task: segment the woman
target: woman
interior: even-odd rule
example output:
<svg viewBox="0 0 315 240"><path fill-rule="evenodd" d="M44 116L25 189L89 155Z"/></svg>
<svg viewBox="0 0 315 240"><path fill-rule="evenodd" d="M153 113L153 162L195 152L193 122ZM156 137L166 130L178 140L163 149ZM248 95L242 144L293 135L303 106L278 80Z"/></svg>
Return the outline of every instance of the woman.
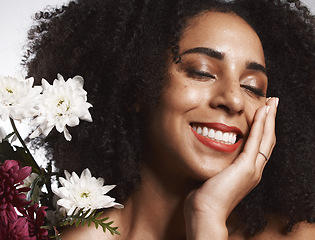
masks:
<svg viewBox="0 0 315 240"><path fill-rule="evenodd" d="M85 86L92 104L93 123L72 129L73 140L68 145L61 139L51 147L53 158L60 169L79 172L88 167L95 176L102 176L108 184L117 184L116 190L111 194L126 206L123 210L112 210L105 213L118 225L121 236L111 236L93 228L69 229L63 232L63 239L294 239L311 239L315 236L314 219L314 162L312 158L312 104L315 55L314 50L314 17L297 1L240 0L236 1L147 1L81 0L66 7L37 15L39 24L30 31L30 47L25 63L29 71L29 75L37 78L54 79L58 71L67 78L78 74L86 78ZM278 96L281 100L277 120L277 146L271 157L275 141L274 133L278 99L265 96ZM260 184L252 190L258 184L268 160L268 164Z"/></svg>

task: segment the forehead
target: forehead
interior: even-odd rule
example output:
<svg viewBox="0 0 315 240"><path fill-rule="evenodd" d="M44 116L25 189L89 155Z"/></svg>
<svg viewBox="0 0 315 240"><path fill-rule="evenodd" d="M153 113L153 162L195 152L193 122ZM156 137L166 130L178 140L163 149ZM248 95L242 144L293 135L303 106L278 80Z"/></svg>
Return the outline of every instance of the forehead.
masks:
<svg viewBox="0 0 315 240"><path fill-rule="evenodd" d="M206 12L189 20L186 28L183 33L179 44L181 51L185 51L191 48L200 47L208 47L224 53L233 51L234 52L247 53L248 57L252 56L252 58L259 58L263 57L263 49L259 37L249 24L245 20L233 13L210 12Z"/></svg>

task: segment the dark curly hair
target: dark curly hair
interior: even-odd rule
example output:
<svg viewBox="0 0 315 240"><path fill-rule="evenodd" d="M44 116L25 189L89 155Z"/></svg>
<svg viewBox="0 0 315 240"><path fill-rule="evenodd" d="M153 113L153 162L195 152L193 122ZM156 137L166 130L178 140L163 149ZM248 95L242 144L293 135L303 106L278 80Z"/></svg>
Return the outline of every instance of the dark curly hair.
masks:
<svg viewBox="0 0 315 240"><path fill-rule="evenodd" d="M87 167L97 176L103 177L108 184L118 184L113 194L122 203L141 182L139 171L143 144L143 135L147 120L145 112L154 107L157 102L164 84L164 75L169 57L172 53L176 61L179 50L178 43L189 19L205 11L233 12L245 19L259 35L264 49L269 79L268 95L280 97L276 127L277 145L274 150L270 162L265 169L262 181L234 210L241 222L241 228L248 234L255 234L264 228L270 214L277 214L286 221L286 231L290 231L296 223L306 220L312 224L315 220L315 184L314 137L314 125L312 121L314 114L315 44L315 19L300 1L288 0L237 0L233 1L211 0L80 0L58 9L48 9L35 15L37 23L29 32L29 42L24 61L29 76L34 76L38 84L42 77L52 81L59 72L66 78L79 74L84 77L89 102L93 104L91 111L93 123L82 122L79 127L70 129L73 139L70 143L66 143L62 136L52 136L56 141L50 145L52 152L52 158L59 169L80 172ZM139 102L144 114L137 113L134 102Z"/></svg>

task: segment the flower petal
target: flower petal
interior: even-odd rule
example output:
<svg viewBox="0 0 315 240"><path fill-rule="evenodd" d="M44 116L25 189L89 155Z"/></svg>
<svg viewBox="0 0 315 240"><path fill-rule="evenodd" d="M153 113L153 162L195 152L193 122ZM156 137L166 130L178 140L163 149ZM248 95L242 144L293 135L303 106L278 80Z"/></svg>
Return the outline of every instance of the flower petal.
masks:
<svg viewBox="0 0 315 240"><path fill-rule="evenodd" d="M68 128L64 128L64 136L67 141L71 141L72 139L72 137L67 129Z"/></svg>
<svg viewBox="0 0 315 240"><path fill-rule="evenodd" d="M96 179L96 178L92 176L90 170L87 168L82 171L80 177L74 172L70 175L67 171L65 173L67 180L63 178L60 178L60 182L63 187L58 188L53 190L55 194L61 198L57 201L57 205L61 206L65 211L68 215L72 215L77 207L84 210L82 211L86 211L89 209L98 209L112 207L121 208L124 206L115 202L115 199L104 194L111 190L116 186L114 185L103 186L105 180L101 178Z"/></svg>

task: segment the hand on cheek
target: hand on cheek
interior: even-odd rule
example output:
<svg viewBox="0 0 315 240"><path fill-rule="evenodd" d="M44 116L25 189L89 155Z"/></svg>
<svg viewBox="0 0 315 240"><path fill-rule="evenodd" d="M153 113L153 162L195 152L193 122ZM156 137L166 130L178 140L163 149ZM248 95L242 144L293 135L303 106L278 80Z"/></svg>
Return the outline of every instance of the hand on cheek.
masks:
<svg viewBox="0 0 315 240"><path fill-rule="evenodd" d="M216 239L227 239L227 230L225 223L230 213L235 207L259 182L261 178L263 170L270 156L275 145L275 123L276 111L279 99L277 98L269 98L265 105L257 109L249 136L243 150L235 160L234 163L207 181L199 188L190 193L185 202L185 215L188 239L202 239L202 236L216 236Z"/></svg>

